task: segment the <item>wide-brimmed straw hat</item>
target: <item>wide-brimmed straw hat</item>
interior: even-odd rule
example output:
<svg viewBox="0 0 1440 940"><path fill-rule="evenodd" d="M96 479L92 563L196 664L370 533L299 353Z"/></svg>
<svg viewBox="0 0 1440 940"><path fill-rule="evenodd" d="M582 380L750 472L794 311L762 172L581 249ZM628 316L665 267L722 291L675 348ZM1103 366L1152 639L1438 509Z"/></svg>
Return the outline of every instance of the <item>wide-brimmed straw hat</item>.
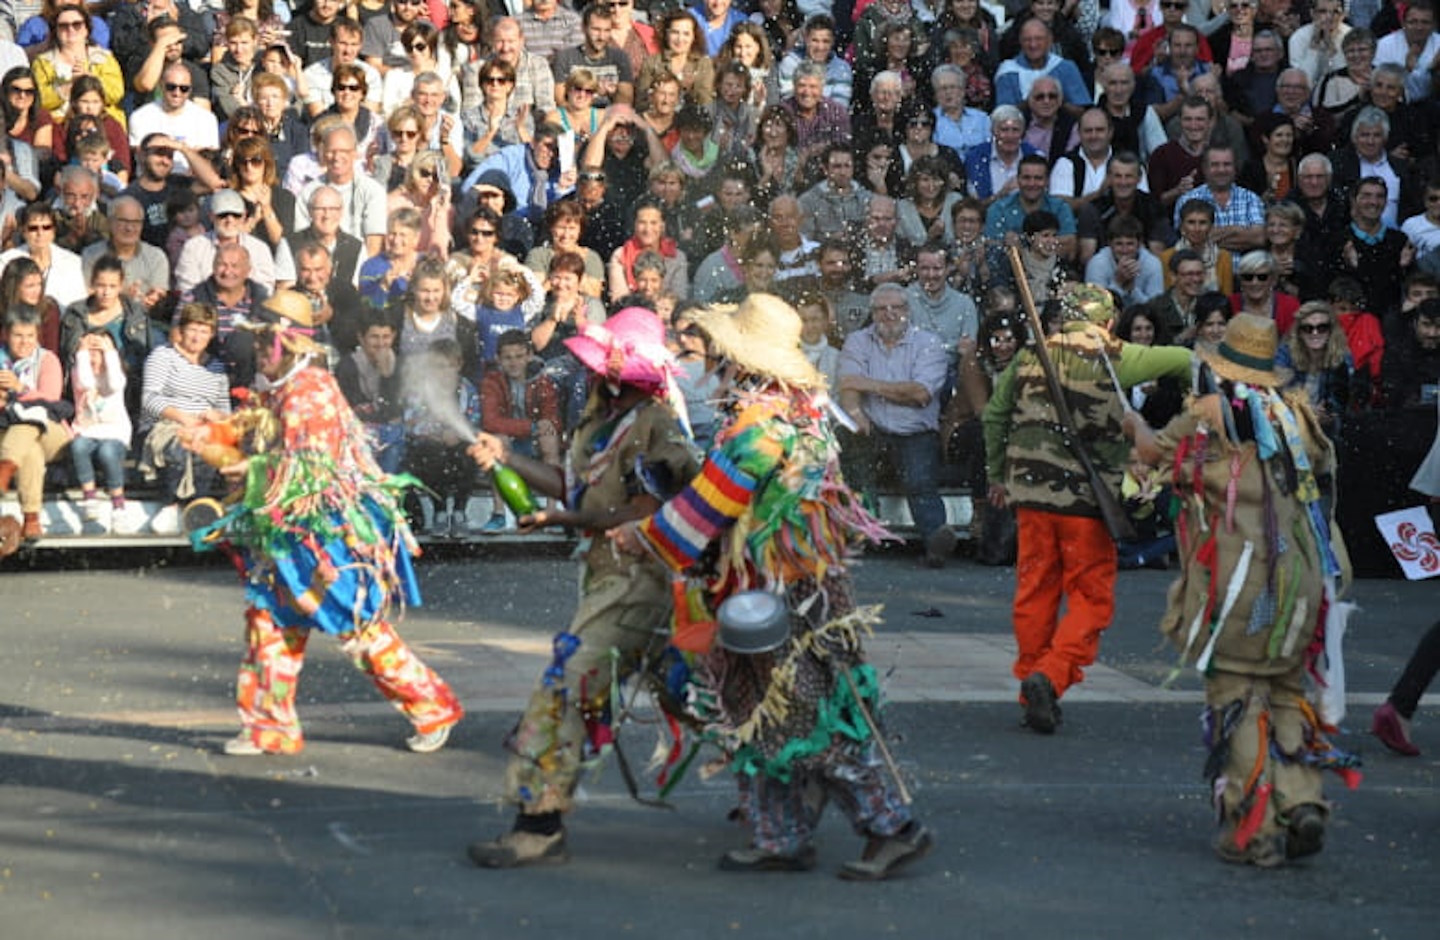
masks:
<svg viewBox="0 0 1440 940"><path fill-rule="evenodd" d="M731 305L715 305L691 313L691 320L708 336L712 349L746 372L772 379L788 387L807 389L825 388L826 380L807 358L801 346L802 321L794 308L774 295L758 293L749 296L738 307Z"/></svg>
<svg viewBox="0 0 1440 940"><path fill-rule="evenodd" d="M674 357L665 345L665 325L654 312L640 307L627 307L600 324L585 324L576 336L564 340L564 344L587 368L610 381L648 387L663 387L674 368Z"/></svg>
<svg viewBox="0 0 1440 940"><path fill-rule="evenodd" d="M300 292L286 289L278 291L251 311L248 322L240 327L256 332L270 330L275 332L279 342L289 351L302 355L320 352L322 347L313 339L313 332L317 325L313 306L309 298Z"/></svg>
<svg viewBox="0 0 1440 940"><path fill-rule="evenodd" d="M1274 387L1280 384L1281 378L1275 367L1275 357L1278 344L1278 333L1273 319L1240 312L1229 321L1223 339L1213 350L1197 346L1197 354L1219 377L1256 386Z"/></svg>

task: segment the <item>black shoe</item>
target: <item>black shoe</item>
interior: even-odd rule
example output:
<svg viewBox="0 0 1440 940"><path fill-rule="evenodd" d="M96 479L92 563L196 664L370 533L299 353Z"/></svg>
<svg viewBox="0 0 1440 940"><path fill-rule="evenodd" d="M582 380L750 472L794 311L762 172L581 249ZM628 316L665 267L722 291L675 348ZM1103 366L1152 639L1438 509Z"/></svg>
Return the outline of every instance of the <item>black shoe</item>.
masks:
<svg viewBox="0 0 1440 940"><path fill-rule="evenodd" d="M477 866L487 868L507 868L564 863L568 860L563 829L549 835L517 831L508 832L492 842L478 842L468 845L467 855Z"/></svg>
<svg viewBox="0 0 1440 940"><path fill-rule="evenodd" d="M1325 812L1316 804L1302 804L1290 812L1285 842L1285 853L1287 858L1294 859L1316 854L1323 849L1326 825Z"/></svg>
<svg viewBox="0 0 1440 940"><path fill-rule="evenodd" d="M933 846L933 836L919 822L911 820L899 833L889 837L872 838L860 860L846 862L838 874L843 880L866 881L877 881L886 879L907 865L924 857Z"/></svg>
<svg viewBox="0 0 1440 940"><path fill-rule="evenodd" d="M1024 725L1039 734L1053 734L1061 721L1055 690L1050 680L1042 673L1037 672L1030 675L1021 684L1021 694L1025 701Z"/></svg>
<svg viewBox="0 0 1440 940"><path fill-rule="evenodd" d="M719 870L734 872L801 872L815 869L817 862L817 852L813 845L807 844L794 854L773 853L754 847L732 850L724 854L720 859L718 864Z"/></svg>

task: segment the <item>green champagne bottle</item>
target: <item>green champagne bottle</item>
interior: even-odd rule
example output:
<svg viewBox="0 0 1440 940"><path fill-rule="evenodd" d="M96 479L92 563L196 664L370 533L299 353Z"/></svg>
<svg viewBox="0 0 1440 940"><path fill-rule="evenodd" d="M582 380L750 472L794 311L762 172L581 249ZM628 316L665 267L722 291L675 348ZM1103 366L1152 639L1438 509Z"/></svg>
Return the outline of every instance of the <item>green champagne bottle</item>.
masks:
<svg viewBox="0 0 1440 940"><path fill-rule="evenodd" d="M539 508L527 483L515 470L498 461L492 466L491 475L493 490L517 518L535 513Z"/></svg>

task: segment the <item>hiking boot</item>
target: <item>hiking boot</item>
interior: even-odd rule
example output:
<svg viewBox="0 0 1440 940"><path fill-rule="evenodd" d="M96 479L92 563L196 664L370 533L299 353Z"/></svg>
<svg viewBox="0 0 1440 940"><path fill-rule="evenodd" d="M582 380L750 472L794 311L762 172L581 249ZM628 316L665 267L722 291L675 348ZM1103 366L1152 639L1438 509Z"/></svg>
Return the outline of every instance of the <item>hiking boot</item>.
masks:
<svg viewBox="0 0 1440 940"><path fill-rule="evenodd" d="M1025 702L1024 725L1039 734L1053 734L1061 722L1061 715L1054 688L1048 677L1042 673L1037 672L1030 675L1021 684L1021 694Z"/></svg>
<svg viewBox="0 0 1440 940"><path fill-rule="evenodd" d="M417 753L432 753L442 749L448 740L453 725L447 725L427 733L417 733L407 738L405 742L407 748L411 751Z"/></svg>
<svg viewBox="0 0 1440 940"><path fill-rule="evenodd" d="M1252 838L1244 851L1234 844L1232 833L1221 833L1214 842L1214 849L1221 860L1231 864L1248 864L1263 868L1278 868L1286 862L1285 842L1280 834L1260 834Z"/></svg>
<svg viewBox="0 0 1440 940"><path fill-rule="evenodd" d="M773 853L757 847L731 850L721 857L718 864L719 870L734 872L801 872L815 869L817 862L817 853L814 845L806 844L793 854Z"/></svg>
<svg viewBox="0 0 1440 940"><path fill-rule="evenodd" d="M838 874L841 879L859 881L877 881L886 879L907 865L925 856L933 846L933 838L930 832L917 821L912 820L900 832L888 837L871 837L861 859L845 863Z"/></svg>
<svg viewBox="0 0 1440 940"><path fill-rule="evenodd" d="M1378 738L1389 749L1403 756L1419 756L1421 752L1410 738L1408 723L1399 713L1393 704L1387 701L1374 712L1371 733Z"/></svg>
<svg viewBox="0 0 1440 940"><path fill-rule="evenodd" d="M1326 825L1325 810L1314 804L1302 804L1289 813L1289 823L1286 834L1285 853L1287 858L1294 859L1316 854L1323 849Z"/></svg>
<svg viewBox="0 0 1440 940"><path fill-rule="evenodd" d="M564 829L549 835L518 831L509 831L494 841L470 843L467 853L472 862L482 868L506 869L531 865L557 864L569 861L565 846Z"/></svg>

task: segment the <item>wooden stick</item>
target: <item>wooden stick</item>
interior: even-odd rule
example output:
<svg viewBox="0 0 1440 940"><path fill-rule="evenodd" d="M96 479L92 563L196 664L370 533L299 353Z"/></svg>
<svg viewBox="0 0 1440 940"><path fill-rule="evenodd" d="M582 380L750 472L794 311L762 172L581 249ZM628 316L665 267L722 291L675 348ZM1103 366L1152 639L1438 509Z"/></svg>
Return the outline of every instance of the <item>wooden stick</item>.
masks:
<svg viewBox="0 0 1440 940"><path fill-rule="evenodd" d="M879 728L863 699L848 666L841 665L841 672L869 729L880 751L882 758L895 781L903 804L909 806L913 801L897 765L886 744Z"/></svg>

